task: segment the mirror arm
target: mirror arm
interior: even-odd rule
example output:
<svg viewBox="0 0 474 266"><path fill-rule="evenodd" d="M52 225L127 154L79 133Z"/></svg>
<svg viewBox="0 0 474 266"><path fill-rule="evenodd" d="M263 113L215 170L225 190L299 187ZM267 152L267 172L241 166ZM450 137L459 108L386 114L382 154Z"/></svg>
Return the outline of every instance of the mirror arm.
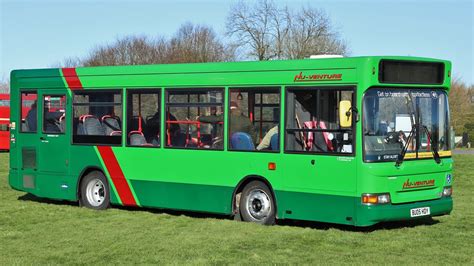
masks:
<svg viewBox="0 0 474 266"><path fill-rule="evenodd" d="M346 116L348 116L348 117L352 114L350 113L354 113L356 118L356 122L360 121L359 120L359 114L358 110L355 106L351 106L347 112L346 111Z"/></svg>

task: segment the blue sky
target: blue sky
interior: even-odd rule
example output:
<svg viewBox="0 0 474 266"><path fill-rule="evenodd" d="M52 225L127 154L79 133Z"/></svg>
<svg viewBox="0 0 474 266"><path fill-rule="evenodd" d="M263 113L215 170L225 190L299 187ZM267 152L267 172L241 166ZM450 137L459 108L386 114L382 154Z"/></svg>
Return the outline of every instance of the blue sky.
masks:
<svg viewBox="0 0 474 266"><path fill-rule="evenodd" d="M133 34L152 36L162 35L171 36L181 24L188 21L193 23L210 25L221 35L224 31L225 19L230 7L235 1L226 0L188 1L179 0L171 1L110 1L106 0L98 1L85 0L81 1L0 0L0 80L6 79L12 69L37 68L49 67L68 57L83 57L95 46L112 42L118 37ZM474 83L473 20L474 12L472 0L451 1L447 0L401 0L389 1L375 0L353 1L346 0L320 1L276 1L277 4L297 8L301 6L308 5L324 9L331 18L334 25L348 43L352 56L371 55L407 55L431 57L452 60L454 76L459 77L469 84Z"/></svg>

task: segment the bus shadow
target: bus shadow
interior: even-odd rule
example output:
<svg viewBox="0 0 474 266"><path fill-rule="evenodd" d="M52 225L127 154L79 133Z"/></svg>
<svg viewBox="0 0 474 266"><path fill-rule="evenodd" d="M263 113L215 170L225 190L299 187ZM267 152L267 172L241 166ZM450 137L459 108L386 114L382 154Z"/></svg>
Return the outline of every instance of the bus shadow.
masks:
<svg viewBox="0 0 474 266"><path fill-rule="evenodd" d="M229 215L222 215L210 213L189 211L154 208L144 207L132 207L117 205L112 205L111 208L116 209L132 212L148 212L156 214L166 214L176 216L186 216L192 218L209 218L223 219L233 220ZM56 205L61 206L75 206L80 207L78 202L56 199L38 197L29 193L23 195L18 197L18 200L23 201L35 202L40 203Z"/></svg>
<svg viewBox="0 0 474 266"><path fill-rule="evenodd" d="M79 206L80 205L76 202L71 201L63 200L56 199L42 198L35 196L32 194L31 194L28 193L18 197L18 200L24 201L28 201L41 203L57 205L75 206Z"/></svg>
<svg viewBox="0 0 474 266"><path fill-rule="evenodd" d="M308 228L316 230L322 230L337 229L342 231L355 232L368 233L381 230L392 230L406 228L412 228L420 226L424 226L438 224L440 221L430 217L406 221L383 222L367 227L357 227L350 225L345 225L311 221L295 220L277 220L275 226L288 226L304 228ZM202 212L180 210L176 210L153 208L146 207L142 208L119 206L114 205L113 208L129 211L144 211L156 214L166 214L174 216L185 216L190 218L205 219L234 220L237 222L241 222L234 219L233 216L227 215L217 214Z"/></svg>
<svg viewBox="0 0 474 266"><path fill-rule="evenodd" d="M381 230L392 230L406 228L412 228L422 226L438 224L440 221L430 217L412 220L404 221L382 222L371 226L365 227L358 227L350 225L333 224L329 223L318 222L297 220L281 220L277 222L277 225L287 226L291 226L321 230L337 229L343 231L355 232L368 233Z"/></svg>
<svg viewBox="0 0 474 266"><path fill-rule="evenodd" d="M146 207L132 207L117 205L112 205L112 208L117 209L134 212L147 212L155 214L165 214L173 216L183 216L191 218L204 219L208 218L212 219L227 220L234 220L231 216L223 214L219 214L203 212L193 211L180 210L166 209Z"/></svg>
<svg viewBox="0 0 474 266"><path fill-rule="evenodd" d="M406 221L383 222L367 227L357 227L349 225L345 225L311 221L295 220L276 220L276 226L288 226L321 230L337 229L342 231L368 233L381 230L392 230L406 228L414 228L414 227L438 224L440 221L430 217ZM144 207L131 207L116 205L112 205L112 208L133 212L147 212L155 214L165 214L175 216L185 216L190 218L205 219L231 220L235 220L232 216L228 215L218 214L203 212L165 209ZM37 197L28 193L18 197L18 200L35 202L48 204L68 206L79 206L78 202L69 201L44 198Z"/></svg>

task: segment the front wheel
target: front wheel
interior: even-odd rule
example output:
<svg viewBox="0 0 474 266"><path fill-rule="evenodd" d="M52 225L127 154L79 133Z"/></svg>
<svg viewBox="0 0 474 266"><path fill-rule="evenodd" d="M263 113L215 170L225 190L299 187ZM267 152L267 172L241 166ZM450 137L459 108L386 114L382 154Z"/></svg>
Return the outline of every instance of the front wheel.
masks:
<svg viewBox="0 0 474 266"><path fill-rule="evenodd" d="M86 175L81 182L80 189L80 201L81 205L88 208L100 210L108 208L110 201L110 191L108 183L106 177L101 172L95 171Z"/></svg>
<svg viewBox="0 0 474 266"><path fill-rule="evenodd" d="M271 225L275 223L275 204L270 189L263 183L259 181L253 181L246 185L242 192L242 195L240 201L240 208L241 216L244 221L259 223L260 224Z"/></svg>

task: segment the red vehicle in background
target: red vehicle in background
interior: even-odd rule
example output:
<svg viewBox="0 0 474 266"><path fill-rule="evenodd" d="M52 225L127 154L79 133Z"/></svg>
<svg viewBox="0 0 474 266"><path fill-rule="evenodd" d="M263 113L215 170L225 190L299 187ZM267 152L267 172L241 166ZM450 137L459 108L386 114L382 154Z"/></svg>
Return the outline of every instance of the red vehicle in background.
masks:
<svg viewBox="0 0 474 266"><path fill-rule="evenodd" d="M10 95L5 93L0 93L0 151L8 151L10 148ZM25 94L22 103L23 103L22 107L22 121L24 121L31 107L37 99L35 94L28 94L30 95ZM56 108L62 108L63 103L52 105L52 109Z"/></svg>
<svg viewBox="0 0 474 266"><path fill-rule="evenodd" d="M10 135L9 128L10 106L10 99L9 94L0 94L0 150L9 150Z"/></svg>

